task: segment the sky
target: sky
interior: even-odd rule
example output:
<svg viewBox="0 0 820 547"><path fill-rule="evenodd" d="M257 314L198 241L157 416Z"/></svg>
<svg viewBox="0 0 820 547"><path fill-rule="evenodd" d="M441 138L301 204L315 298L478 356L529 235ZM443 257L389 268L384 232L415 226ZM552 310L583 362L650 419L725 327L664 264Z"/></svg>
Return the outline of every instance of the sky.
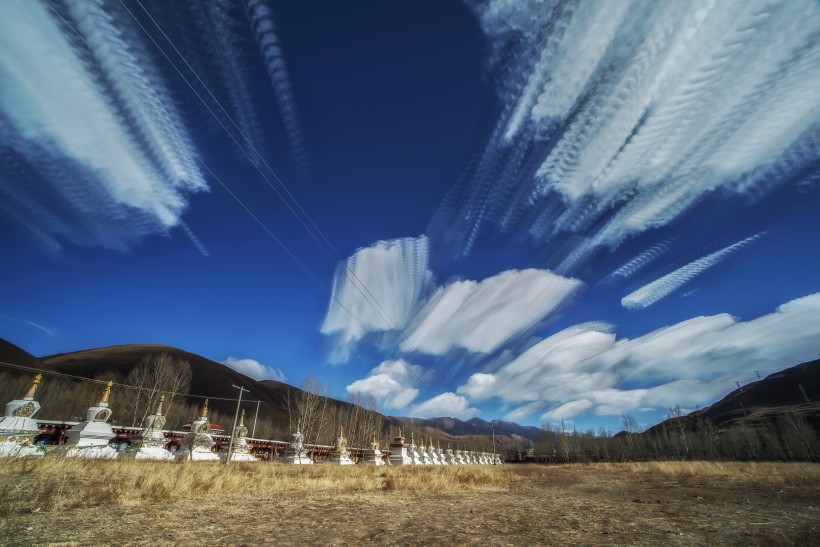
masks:
<svg viewBox="0 0 820 547"><path fill-rule="evenodd" d="M374 395L387 415L503 419L530 425L617 431L625 414L646 426L660 421L674 405L687 412L710 404L743 383L820 355L820 21L820 5L810 0L784 2L491 0L339 3L255 0L176 3L142 0L7 0L0 10L0 336L38 356L118 344L167 344L219 361L256 379L278 379L297 385L313 374L338 398Z"/></svg>

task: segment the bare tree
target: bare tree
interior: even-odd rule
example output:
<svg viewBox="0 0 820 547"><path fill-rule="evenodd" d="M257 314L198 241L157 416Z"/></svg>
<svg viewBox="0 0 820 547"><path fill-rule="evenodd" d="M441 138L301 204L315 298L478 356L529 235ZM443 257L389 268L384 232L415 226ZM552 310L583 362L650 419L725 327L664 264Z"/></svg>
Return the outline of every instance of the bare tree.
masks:
<svg viewBox="0 0 820 547"><path fill-rule="evenodd" d="M165 410L166 414L170 413L176 397L189 392L192 378L191 365L186 361L174 358L169 354L164 352L156 355L145 355L138 364L129 374L127 378L127 383L135 388L135 392L129 399L127 406L128 414L131 418L133 426L141 424L149 413L155 409L161 395L165 395L166 405Z"/></svg>

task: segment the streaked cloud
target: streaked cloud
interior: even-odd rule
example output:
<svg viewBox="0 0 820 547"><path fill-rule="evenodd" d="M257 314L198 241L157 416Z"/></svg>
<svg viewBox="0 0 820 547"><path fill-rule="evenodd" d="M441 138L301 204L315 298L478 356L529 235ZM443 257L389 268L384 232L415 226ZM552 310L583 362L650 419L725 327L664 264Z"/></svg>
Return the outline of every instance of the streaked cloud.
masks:
<svg viewBox="0 0 820 547"><path fill-rule="evenodd" d="M411 364L402 359L385 361L370 371L366 378L355 381L346 387L347 393L373 396L387 408L399 410L405 408L418 397L420 391L416 386L431 378L431 371L424 367Z"/></svg>
<svg viewBox="0 0 820 547"><path fill-rule="evenodd" d="M629 309L644 309L673 292L698 275L721 262L730 255L763 236L763 232L742 240L687 264L625 296L621 301L622 305Z"/></svg>
<svg viewBox="0 0 820 547"><path fill-rule="evenodd" d="M511 338L519 334L554 311L580 287L581 283L577 280L563 277L546 270L527 269L506 271L481 281L456 281L436 290L411 322L408 337L400 346L405 351L418 351L429 354L442 355L457 346L473 352L491 353Z"/></svg>
<svg viewBox="0 0 820 547"><path fill-rule="evenodd" d="M616 339L611 327L600 324L587 324L569 328L541 341L493 373L478 372L470 376L456 392L474 402L498 399L507 404L543 403L552 407L541 418L545 420L568 418L587 410L599 415L616 415L648 407L666 408L677 404L689 408L710 403L734 388L734 382L749 379L755 369L764 375L815 355L820 334L820 292L782 304L775 312L744 322L727 314L697 317L654 331L633 339Z"/></svg>
<svg viewBox="0 0 820 547"><path fill-rule="evenodd" d="M564 233L582 235L582 247L555 271L564 273L580 266L600 246L616 247L628 237L670 224L716 191L758 198L778 187L811 175L806 169L820 159L820 117L814 92L820 85L820 45L814 30L820 26L820 5L809 0L773 4L762 0L714 2L703 0L687 2L558 2L492 0L473 5L489 43L489 65L503 109L492 136L470 174L471 182L449 197L436 216L429 233L435 242L461 254L469 253L478 232L517 230L542 243Z"/></svg>
<svg viewBox="0 0 820 547"><path fill-rule="evenodd" d="M282 382L286 381L286 376L281 370L275 367L263 364L256 360L248 358L238 358L230 356L221 362L230 368L255 380L274 380Z"/></svg>
<svg viewBox="0 0 820 547"><path fill-rule="evenodd" d="M533 414L541 410L546 404L546 403L539 401L534 402L519 406L506 414L504 419L507 420L516 422L524 420Z"/></svg>
<svg viewBox="0 0 820 547"><path fill-rule="evenodd" d="M403 329L414 312L431 277L428 267L428 248L427 237L417 238L407 238L378 242L369 247L360 249L337 267L334 279L332 294L327 313L321 328L322 333L333 336L334 348L330 357L332 362L345 362L356 344L367 332L381 332Z"/></svg>
<svg viewBox="0 0 820 547"><path fill-rule="evenodd" d="M132 45L125 42L100 3L95 1L70 3L69 10L77 28L94 51L90 52L43 3L11 0L0 4L0 112L5 122L0 130L0 174L16 183L1 185L0 192L5 210L51 250L58 250L64 242L123 250L144 235L165 232L178 223L190 193L207 189L198 169L193 145L161 80L155 75L151 60Z"/></svg>
<svg viewBox="0 0 820 547"><path fill-rule="evenodd" d="M283 50L278 36L272 8L265 0L247 0L247 10L260 52L265 62L269 78L273 87L276 100L292 149L300 165L304 167L306 159L305 155L304 138L295 97L286 66Z"/></svg>

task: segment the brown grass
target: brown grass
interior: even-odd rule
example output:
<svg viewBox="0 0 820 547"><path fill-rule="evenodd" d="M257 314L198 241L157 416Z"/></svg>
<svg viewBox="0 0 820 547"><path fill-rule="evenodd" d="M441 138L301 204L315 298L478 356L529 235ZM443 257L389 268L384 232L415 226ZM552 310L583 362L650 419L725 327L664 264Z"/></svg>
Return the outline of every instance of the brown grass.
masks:
<svg viewBox="0 0 820 547"><path fill-rule="evenodd" d="M587 467L598 470L659 475L672 477L677 476L711 478L720 478L767 484L795 485L820 487L820 465L809 463L738 462L682 461L663 461L661 462L649 462L594 464Z"/></svg>
<svg viewBox="0 0 820 547"><path fill-rule="evenodd" d="M129 506L152 501L174 501L198 497L247 498L251 490L258 499L286 493L309 495L321 494L336 495L345 493L393 490L416 492L457 492L506 488L514 479L512 472L499 467L455 466L394 467L314 465L298 466L271 463L236 463L226 466L216 462L193 462L172 463L126 460L102 461L55 457L36 459L4 460L0 470L0 516L16 512L48 511L105 505Z"/></svg>

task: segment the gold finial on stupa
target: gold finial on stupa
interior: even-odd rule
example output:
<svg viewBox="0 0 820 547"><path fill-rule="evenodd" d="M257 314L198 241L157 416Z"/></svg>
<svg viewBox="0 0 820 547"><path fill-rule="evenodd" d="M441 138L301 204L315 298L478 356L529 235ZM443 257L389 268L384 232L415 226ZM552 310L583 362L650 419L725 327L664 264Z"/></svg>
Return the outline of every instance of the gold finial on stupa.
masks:
<svg viewBox="0 0 820 547"><path fill-rule="evenodd" d="M398 430L398 437L402 438L403 437L402 433L402 429L400 427Z"/></svg>
<svg viewBox="0 0 820 547"><path fill-rule="evenodd" d="M411 432L411 444L415 444L414 437L414 432Z"/></svg>
<svg viewBox="0 0 820 547"><path fill-rule="evenodd" d="M423 449L424 447L424 441L423 436L420 436L419 446Z"/></svg>
<svg viewBox="0 0 820 547"><path fill-rule="evenodd" d="M341 424L339 427L339 437L342 438L344 437L343 432L343 427Z"/></svg>
<svg viewBox="0 0 820 547"><path fill-rule="evenodd" d="M240 427L244 427L244 422L245 410L244 407L241 411L240 419L240 423L239 425Z"/></svg>
<svg viewBox="0 0 820 547"><path fill-rule="evenodd" d="M26 399L33 398L36 391L37 387L40 382L42 378L42 374L38 373L34 378L30 387L24 397Z"/></svg>
<svg viewBox="0 0 820 547"><path fill-rule="evenodd" d="M201 418L207 418L208 414L208 399L205 399L201 412Z"/></svg>
<svg viewBox="0 0 820 547"><path fill-rule="evenodd" d="M113 382L112 380L109 380L107 384L104 392L100 400L100 404L109 402L110 393Z"/></svg>
<svg viewBox="0 0 820 547"><path fill-rule="evenodd" d="M374 429L373 434L373 438L372 436L373 441L371 441L375 443L377 442L376 437L376 432Z"/></svg>
<svg viewBox="0 0 820 547"><path fill-rule="evenodd" d="M157 408L156 415L162 415L162 408L164 401L164 394L162 394Z"/></svg>

